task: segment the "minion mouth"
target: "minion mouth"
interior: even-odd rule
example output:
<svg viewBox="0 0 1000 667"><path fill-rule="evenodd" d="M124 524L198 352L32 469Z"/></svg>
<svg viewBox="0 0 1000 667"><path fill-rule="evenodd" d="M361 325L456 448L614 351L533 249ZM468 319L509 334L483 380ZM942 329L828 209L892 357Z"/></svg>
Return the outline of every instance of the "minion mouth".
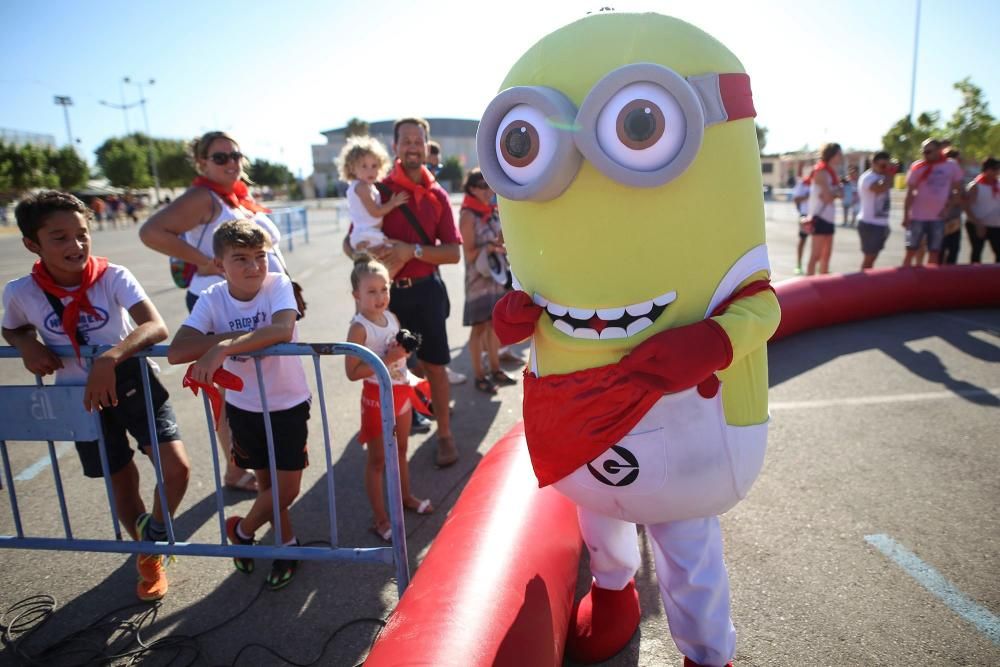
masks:
<svg viewBox="0 0 1000 667"><path fill-rule="evenodd" d="M600 309L586 308L573 308L552 302L536 293L532 296L534 303L544 308L552 321L554 327L562 333L574 338L595 340L622 339L634 336L652 325L663 312L676 298L676 291L670 291L646 301L621 307Z"/></svg>

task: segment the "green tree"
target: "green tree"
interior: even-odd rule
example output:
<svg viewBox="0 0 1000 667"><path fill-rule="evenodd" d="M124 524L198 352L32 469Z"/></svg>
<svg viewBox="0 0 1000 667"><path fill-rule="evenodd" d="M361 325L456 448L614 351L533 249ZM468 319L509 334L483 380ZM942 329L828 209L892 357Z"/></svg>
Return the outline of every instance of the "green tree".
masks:
<svg viewBox="0 0 1000 667"><path fill-rule="evenodd" d="M71 146L65 146L56 151L48 153L47 158L50 171L54 172L58 180L60 189L69 191L86 186L89 175L89 168L87 164Z"/></svg>
<svg viewBox="0 0 1000 667"><path fill-rule="evenodd" d="M134 133L126 137L107 139L96 151L97 163L102 172L113 186L136 189L148 187L152 185L146 141L146 137L139 133Z"/></svg>
<svg viewBox="0 0 1000 667"><path fill-rule="evenodd" d="M188 185L197 174L188 152L188 146L185 141L173 139L154 139L159 179L163 187L182 187Z"/></svg>
<svg viewBox="0 0 1000 667"><path fill-rule="evenodd" d="M369 134L369 123L353 116L346 124L345 135L345 139L354 136L365 136Z"/></svg>
<svg viewBox="0 0 1000 667"><path fill-rule="evenodd" d="M271 162L261 159L256 159L251 164L248 171L248 175L254 183L273 187L284 186L294 179L293 175L285 165Z"/></svg>
<svg viewBox="0 0 1000 667"><path fill-rule="evenodd" d="M755 123L755 127L758 145L759 147L759 152L763 153L765 145L767 140L768 128Z"/></svg>
<svg viewBox="0 0 1000 667"><path fill-rule="evenodd" d="M990 133L996 124L994 117L989 113L988 104L981 89L967 77L952 86L961 93L962 101L944 128L945 136L951 139L954 146L966 157L978 161L988 156L990 152Z"/></svg>
<svg viewBox="0 0 1000 667"><path fill-rule="evenodd" d="M460 160L455 156L448 156L444 161L438 174L437 180L444 183L451 182L451 190L456 191L460 189L464 178L464 173Z"/></svg>
<svg viewBox="0 0 1000 667"><path fill-rule="evenodd" d="M929 137L940 133L939 121L940 117L937 112L924 112L919 115L915 124L906 116L895 123L883 137L882 142L883 148L895 158L901 160L904 164L920 158L920 144Z"/></svg>
<svg viewBox="0 0 1000 667"><path fill-rule="evenodd" d="M53 171L48 159L51 149L27 145L20 147L0 142L0 198L11 200L34 188L59 188L59 176Z"/></svg>

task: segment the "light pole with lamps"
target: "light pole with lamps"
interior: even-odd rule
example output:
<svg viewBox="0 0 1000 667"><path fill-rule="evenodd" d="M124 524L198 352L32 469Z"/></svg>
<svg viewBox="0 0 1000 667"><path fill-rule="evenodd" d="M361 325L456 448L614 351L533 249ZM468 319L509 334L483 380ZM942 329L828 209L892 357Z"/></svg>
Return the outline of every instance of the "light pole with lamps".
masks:
<svg viewBox="0 0 1000 667"><path fill-rule="evenodd" d="M73 105L72 99L68 96L55 95L54 100L55 104L63 107L64 111L66 125L69 144L70 146L76 148L71 129L68 108L69 106Z"/></svg>
<svg viewBox="0 0 1000 667"><path fill-rule="evenodd" d="M157 205L160 200L160 185L153 141L150 130L146 108L146 100L144 96L142 81L132 81L130 77L124 77L123 82L127 84L133 83L138 87L140 98L138 102L142 109L146 133L147 135L149 158L153 176L156 201ZM150 85L155 85L155 79L150 78L147 83Z"/></svg>

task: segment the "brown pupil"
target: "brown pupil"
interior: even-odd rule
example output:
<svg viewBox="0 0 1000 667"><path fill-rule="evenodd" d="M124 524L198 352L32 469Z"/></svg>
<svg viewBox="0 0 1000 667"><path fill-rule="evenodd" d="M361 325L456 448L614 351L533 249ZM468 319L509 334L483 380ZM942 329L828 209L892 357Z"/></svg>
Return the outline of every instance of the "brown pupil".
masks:
<svg viewBox="0 0 1000 667"><path fill-rule="evenodd" d="M507 135L505 141L506 148L509 154L515 158L523 158L529 154L531 150L531 138L528 133L519 127L514 127Z"/></svg>
<svg viewBox="0 0 1000 667"><path fill-rule="evenodd" d="M627 135L632 141L638 142L642 142L646 140L654 134L656 130L656 123L655 119L651 113L647 113L644 109L637 108L630 111L624 120L624 128Z"/></svg>

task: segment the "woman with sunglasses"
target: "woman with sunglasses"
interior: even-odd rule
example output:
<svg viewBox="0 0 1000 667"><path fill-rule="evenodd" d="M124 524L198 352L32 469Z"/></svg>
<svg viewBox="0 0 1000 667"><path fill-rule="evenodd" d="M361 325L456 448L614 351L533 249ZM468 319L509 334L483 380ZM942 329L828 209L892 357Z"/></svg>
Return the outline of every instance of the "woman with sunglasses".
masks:
<svg viewBox="0 0 1000 667"><path fill-rule="evenodd" d="M168 256L178 258L197 266L197 271L192 277L187 289L186 302L189 313L204 289L224 279L215 264L212 247L214 231L224 222L236 219L251 219L267 231L272 244L268 254L269 272L284 272L284 262L279 249L280 233L277 227L265 214L267 210L257 204L249 194L244 166L246 161L235 140L225 132L212 131L191 142L191 153L198 175L186 192L150 217L139 230L140 239L149 247ZM224 482L226 487L256 493L257 485L253 473L237 468L229 456L230 435L224 417L218 432L219 444L227 464Z"/></svg>

